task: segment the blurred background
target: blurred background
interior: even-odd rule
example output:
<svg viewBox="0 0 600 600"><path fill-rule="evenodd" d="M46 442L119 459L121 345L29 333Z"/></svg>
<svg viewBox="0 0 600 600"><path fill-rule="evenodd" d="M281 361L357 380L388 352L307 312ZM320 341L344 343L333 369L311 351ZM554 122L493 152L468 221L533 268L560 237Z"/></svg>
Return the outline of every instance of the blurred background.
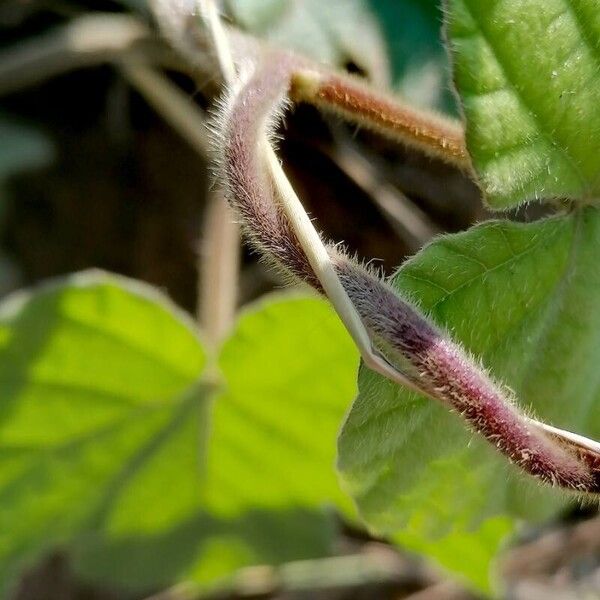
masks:
<svg viewBox="0 0 600 600"><path fill-rule="evenodd" d="M5 291L46 277L94 266L133 276L165 288L178 304L191 311L196 303L195 268L209 179L206 161L110 60L111 53L130 52L167 53L158 39L128 41L125 21L101 21L104 17L129 14L148 24L150 17L142 2L50 2L21 0L4 2L0 9L1 41L6 53L2 63L1 100L3 203L3 274ZM329 238L344 241L363 258L379 260L389 272L435 232L462 229L481 215L476 188L448 168L416 156L337 122L327 122L311 107L300 106L287 121L281 154L306 206ZM368 13L369 20L357 22L344 2L318 9L318 3L296 3L303 8L280 15L286 2L238 2L228 8L240 26L339 66L409 93L415 103L457 113L449 87L447 62L440 40L440 14L434 3L381 2L370 14L361 2L351 2L359 14ZM185 73L171 69L164 71L172 83L204 111L220 89L210 61L205 72L192 79ZM241 304L274 286L273 275L264 272L251 257L245 257ZM59 48L58 27L96 24L99 39L90 42L91 49ZM404 213L420 222L418 236L402 233L409 224L400 222ZM96 23L79 20L83 17L96 17ZM118 32L111 36L111 23Z"/></svg>
<svg viewBox="0 0 600 600"><path fill-rule="evenodd" d="M3 0L0 6L0 295L47 279L93 267L139 279L163 290L183 310L202 319L203 294L210 294L198 277L211 255L206 241L215 230L210 215L212 177L204 123L221 87L212 61L199 56L193 70L160 39L145 0ZM280 148L285 167L306 208L328 238L343 242L362 259L376 262L387 274L439 233L459 231L488 216L474 184L457 170L301 105L287 117ZM442 12L434 0L229 0L223 4L229 22L253 35L356 74L421 106L458 116L441 35ZM340 546L349 560L308 565L302 575L274 582L271 571L250 570L231 588L205 597L226 598L376 598L453 599L477 597L424 563L345 523L339 523ZM599 574L600 530L597 520L581 525L584 509L523 540L505 567L516 581L526 582L513 593L520 598L572 598L568 583ZM198 597L184 589L123 591L78 577L60 548L46 553L20 575L14 600L152 598L165 600ZM250 252L242 250L236 304L239 308L282 286L282 282ZM531 207L509 217L526 220L540 210ZM557 596L549 591L558 577L565 584Z"/></svg>

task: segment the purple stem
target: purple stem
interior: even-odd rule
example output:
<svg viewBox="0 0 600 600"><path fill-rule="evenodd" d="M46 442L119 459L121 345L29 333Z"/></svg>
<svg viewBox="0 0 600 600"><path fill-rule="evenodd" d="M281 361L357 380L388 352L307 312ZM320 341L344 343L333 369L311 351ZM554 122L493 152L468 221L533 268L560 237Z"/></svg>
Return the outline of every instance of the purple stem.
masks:
<svg viewBox="0 0 600 600"><path fill-rule="evenodd" d="M374 343L401 356L410 366L409 378L427 395L441 401L464 418L471 427L490 442L511 461L531 475L548 484L580 492L600 493L600 455L545 431L523 415L503 389L493 381L457 343L453 342L447 334L432 324L413 306L399 297L387 284L328 244L331 259L345 289L361 317ZM286 101L295 62L283 60L279 54L277 63L267 57L224 105L218 123L219 138L216 144L228 199L241 215L247 233L255 247L283 271L322 292L322 288L289 224L280 209L260 148L264 134L272 135Z"/></svg>

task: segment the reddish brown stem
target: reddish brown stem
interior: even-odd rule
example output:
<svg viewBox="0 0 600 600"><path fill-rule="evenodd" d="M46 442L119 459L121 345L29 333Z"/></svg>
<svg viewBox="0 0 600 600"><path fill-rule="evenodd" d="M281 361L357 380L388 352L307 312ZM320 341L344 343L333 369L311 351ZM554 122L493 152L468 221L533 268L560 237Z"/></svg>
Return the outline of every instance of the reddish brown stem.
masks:
<svg viewBox="0 0 600 600"><path fill-rule="evenodd" d="M352 121L408 146L417 148L427 154L452 164L462 170L468 171L471 167L468 153L466 149L463 129L460 124L429 111L420 110L406 104L397 98L390 97L374 90L358 80L351 77L310 70L303 70L293 74L292 78L291 95L293 99L307 102L326 110L335 112Z"/></svg>

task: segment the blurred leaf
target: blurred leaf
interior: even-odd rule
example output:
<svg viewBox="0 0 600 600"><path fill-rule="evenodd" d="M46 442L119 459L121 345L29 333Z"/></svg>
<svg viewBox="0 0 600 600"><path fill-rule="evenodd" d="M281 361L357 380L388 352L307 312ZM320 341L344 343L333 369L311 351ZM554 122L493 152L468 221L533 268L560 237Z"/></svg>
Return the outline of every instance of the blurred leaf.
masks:
<svg viewBox="0 0 600 600"><path fill-rule="evenodd" d="M227 0L226 5L237 24L255 34L285 48L292 49L325 63L342 68L350 64L357 66L375 83L386 85L389 81L389 63L384 42L377 20L372 13L366 0Z"/></svg>
<svg viewBox="0 0 600 600"><path fill-rule="evenodd" d="M333 506L350 513L349 500L340 490L334 467L335 441L341 420L356 391L357 353L348 335L328 305L323 300L279 295L263 301L244 312L230 338L225 342L220 358L225 390L215 398L203 491L197 512L168 531L147 535L148 530L126 528L129 517L119 519L124 508L114 503L114 512L105 517L106 534L89 539L79 547L78 566L90 578L127 587L154 586L189 578L209 587L230 576L237 568L257 564L275 564L331 554L334 537ZM160 512L161 505L158 499L152 509Z"/></svg>
<svg viewBox="0 0 600 600"><path fill-rule="evenodd" d="M600 96L600 6L597 0L451 0L448 4L449 31L454 61L454 76L467 120L467 144L489 205L498 209L508 208L530 199L566 197L588 201L600 196L600 112L597 107Z"/></svg>
<svg viewBox="0 0 600 600"><path fill-rule="evenodd" d="M600 357L600 273L596 264L600 251L600 212L592 208L526 225L509 222L489 222L463 233L439 238L400 268L393 283L405 296L414 298L433 319L447 329L490 369L493 375L514 389L521 405L557 426L598 438L600 434L600 380L597 367ZM339 467L347 488L356 499L361 513L372 528L428 555L483 589L487 586L489 564L515 518L542 519L554 514L569 498L536 483L513 468L490 445L467 431L461 419L439 404L411 393L362 368L359 377L359 396L351 410L339 441Z"/></svg>
<svg viewBox="0 0 600 600"><path fill-rule="evenodd" d="M253 506L273 509L291 505L314 506L328 502L344 503L333 467L335 458L335 440L341 419L356 391L357 351L336 315L324 301L314 298L290 298L266 301L242 316L234 333L223 347L220 363L226 382L226 391L216 400L213 429L207 469L206 504L221 514L236 514Z"/></svg>
<svg viewBox="0 0 600 600"><path fill-rule="evenodd" d="M350 512L350 500L341 492L334 469L335 441L341 420L356 391L357 352L350 338L329 305L320 299L282 296L263 301L242 315L233 334L223 347L220 363L226 382L226 391L215 400L213 429L209 447L204 502L207 509L217 518L232 521L228 535L237 538L237 566L281 562L331 554L333 538L332 507ZM226 536L220 534L204 542L208 550L201 554L195 570L196 579L205 580L224 569L216 558L224 552ZM255 534L246 538L237 534L240 522L253 527Z"/></svg>
<svg viewBox="0 0 600 600"><path fill-rule="evenodd" d="M340 420L355 391L356 351L327 303L316 299L281 298L256 307L242 317L237 329L224 346L221 364L228 388L215 401L208 465L204 465L207 395L197 381L205 359L191 325L145 286L107 275L88 273L8 299L0 312L0 387L3 397L0 424L0 579L14 578L24 561L59 543L67 543L79 572L87 578L132 589L149 589L190 577L210 585L242 566L329 555L334 531L330 505L350 510L338 486L333 467L335 439Z"/></svg>
<svg viewBox="0 0 600 600"><path fill-rule="evenodd" d="M195 476L201 463L198 448L202 430L200 415L205 395L198 381L205 357L192 326L165 299L145 285L91 271L24 293L15 294L3 303L0 313L0 388L2 395L0 410L0 581L7 585L25 559L31 559L43 549L97 528L111 514L110 530L113 535L123 530L143 533L165 531L196 510L198 491Z"/></svg>
<svg viewBox="0 0 600 600"><path fill-rule="evenodd" d="M442 10L438 0L369 0L371 9L378 19L384 35L391 65L394 88L409 102L454 113L456 109L456 104L450 88L450 64L441 36Z"/></svg>

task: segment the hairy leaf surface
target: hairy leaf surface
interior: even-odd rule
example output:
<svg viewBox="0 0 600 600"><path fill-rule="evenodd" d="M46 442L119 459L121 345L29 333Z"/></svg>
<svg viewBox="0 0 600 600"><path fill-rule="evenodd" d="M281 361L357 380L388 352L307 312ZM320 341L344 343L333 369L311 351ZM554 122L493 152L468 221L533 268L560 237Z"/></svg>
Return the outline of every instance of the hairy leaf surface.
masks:
<svg viewBox="0 0 600 600"><path fill-rule="evenodd" d="M504 209L535 198L599 199L600 194L600 112L597 107L600 96L600 9L597 0L448 0L448 30L454 63L454 77L466 117L468 146L486 198L493 208Z"/></svg>

